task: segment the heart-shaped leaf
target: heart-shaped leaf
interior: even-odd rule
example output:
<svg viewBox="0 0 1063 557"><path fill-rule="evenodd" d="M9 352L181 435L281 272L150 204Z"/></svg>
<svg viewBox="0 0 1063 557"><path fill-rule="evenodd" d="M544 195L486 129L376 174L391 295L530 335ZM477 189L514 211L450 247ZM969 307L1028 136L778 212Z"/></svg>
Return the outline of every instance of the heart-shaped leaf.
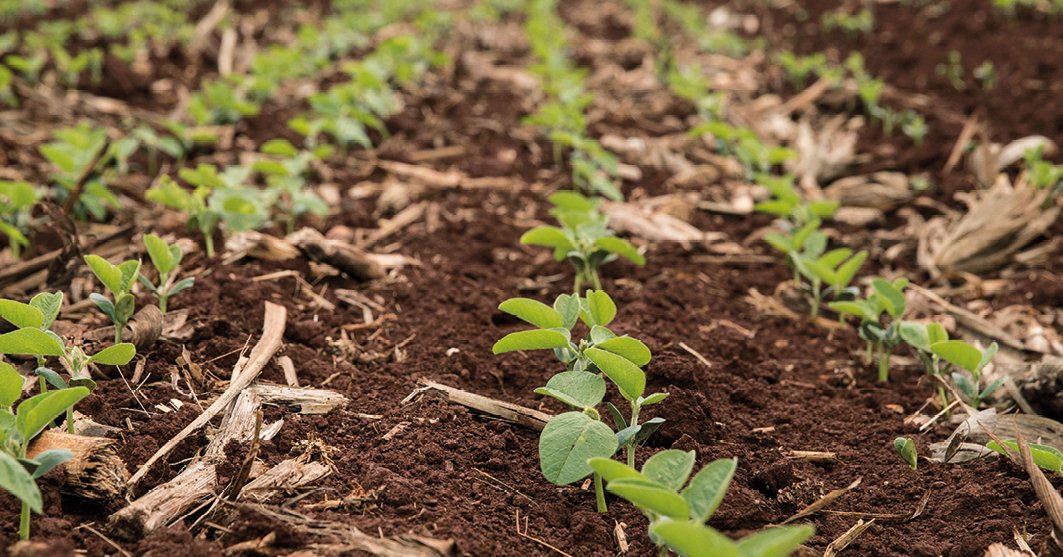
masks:
<svg viewBox="0 0 1063 557"><path fill-rule="evenodd" d="M561 294L555 301L554 306L554 310L558 312L562 317L564 328L571 330L579 318L580 304L578 296L566 294Z"/></svg>
<svg viewBox="0 0 1063 557"><path fill-rule="evenodd" d="M588 308L588 313L595 324L606 328L618 312L615 304L606 292L602 291L588 291L586 297Z"/></svg>
<svg viewBox="0 0 1063 557"><path fill-rule="evenodd" d="M597 374L581 371L572 371L559 373L550 378L545 388L535 389L537 393L552 396L581 409L598 406L604 398L606 391L606 381Z"/></svg>
<svg viewBox="0 0 1063 557"><path fill-rule="evenodd" d="M635 364L622 356L596 348L589 348L585 353L605 375L609 377L618 387L622 395L628 400L637 400L643 393L645 389L646 379L644 372Z"/></svg>
<svg viewBox="0 0 1063 557"><path fill-rule="evenodd" d="M499 306L499 310L506 312L542 329L560 328L565 326L564 318L559 312L543 303L527 298L513 298L505 301Z"/></svg>
<svg viewBox="0 0 1063 557"><path fill-rule="evenodd" d="M111 264L103 258L96 255L91 254L83 257L86 263L101 282L114 296L122 291L122 284L123 272L118 267Z"/></svg>
<svg viewBox="0 0 1063 557"><path fill-rule="evenodd" d="M624 357L640 367L648 364L652 357L651 353L644 343L636 339L628 337L617 337L612 339L595 343L596 347Z"/></svg>
<svg viewBox="0 0 1063 557"><path fill-rule="evenodd" d="M547 423L540 437L539 448L541 469L547 480L558 485L565 485L579 480L594 472L587 461L594 457L607 458L616 453L617 443L612 430L605 424L580 412L568 412L554 417Z"/></svg>
<svg viewBox="0 0 1063 557"><path fill-rule="evenodd" d="M30 300L30 305L41 311L44 319L39 328L44 329L50 328L60 312L63 301L63 293L61 291L53 293L47 293L43 292L36 295Z"/></svg>
<svg viewBox="0 0 1063 557"><path fill-rule="evenodd" d="M146 234L143 238L143 242L153 263L160 275L168 274L174 269L175 265L170 247L159 237L153 234Z"/></svg>

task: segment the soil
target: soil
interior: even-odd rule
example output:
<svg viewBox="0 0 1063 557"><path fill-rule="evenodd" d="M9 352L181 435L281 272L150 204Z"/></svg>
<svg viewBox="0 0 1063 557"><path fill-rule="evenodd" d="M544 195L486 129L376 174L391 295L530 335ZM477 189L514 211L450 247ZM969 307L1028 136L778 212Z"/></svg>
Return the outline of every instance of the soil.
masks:
<svg viewBox="0 0 1063 557"><path fill-rule="evenodd" d="M335 471L312 490L274 502L316 519L343 522L372 535L414 534L453 541L472 556L616 556L615 527L622 524L633 556L656 556L641 512L609 495L609 513L596 513L592 487L552 485L540 475L535 432L426 397L402 404L421 378L553 413L565 410L556 401L533 394L559 367L547 353L490 354L493 342L522 325L496 308L501 301L519 295L548 301L570 288L571 270L537 248L519 245L529 217L549 221L542 189L567 186L542 140L543 161L506 131L520 127L520 99L478 86L450 96L463 75L459 67L452 79L406 96L406 110L387 121L392 137L376 155L402 161L409 152L436 147L439 136L466 147L468 157L433 164L440 171L452 166L473 176L517 176L536 187L519 191L457 191L428 195L442 209L437 230L416 223L393 240L392 249L423 262L380 284L359 284L334 276L314 284L337 308L331 312L311 304L293 276L257 282L253 278L288 269L311 277L308 261L224 263L192 256L185 268L205 267L195 286L170 300L171 309L187 309L196 333L185 345L192 360L222 380L229 376L241 350L261 334L264 300L282 304L289 312L282 353L294 361L301 385L337 390L352 400L348 406L318 417L270 407L265 421L286 420L277 438L263 442L259 456L268 466L305 453L316 439ZM697 451L699 468L717 458L739 458L733 484L709 524L735 538L781 522L831 490L861 483L829 507L833 511L910 514L928 492L928 503L917 519L874 525L845 550L845 556L974 556L997 541L1013 547L1013 531L1029 532L1036 549L1052 530L1024 471L1007 461L977 462L962 467L922 461L916 472L903 465L892 447L895 437L913 437L921 455L952 431L942 423L922 433L904 420L935 395L920 369L895 365L886 385L863 360L863 342L852 329L832 329L763 313L744 299L752 289L768 295L791 276L784 264L705 263L705 248L648 243L646 267L614 262L603 269L603 285L620 307L613 331L642 339L655 355L647 368L648 392L667 391L671 396L645 412L668 420L637 454L640 461L666 448ZM932 132L922 146L868 132L861 145L889 141L894 155L877 157L873 167L932 173L944 189L932 194L955 206L951 191L971 188L965 173L943 174L940 170L963 123L952 115L984 110L998 142L1037 132L1063 143L1063 106L1044 101L1063 78L1051 48L1006 37L1039 37L1053 45L1052 24L1024 14L1012 22L992 13L988 0L970 0L986 18L957 5L940 18L924 18L917 7L876 4L877 32L858 38L819 32L819 15L835 3L815 0L803 4L816 28L796 23L794 7L774 9L768 40L804 53L863 51L869 70L901 90L930 96ZM225 555L228 547L275 533L271 547L236 554L288 555L320 540L265 514L246 512L224 530L173 525L138 541L107 541L82 524L104 531L107 517L126 502L88 503L61 496L63 475L53 470L42 481L46 513L34 517L34 539L52 545L38 554L115 555L117 546L136 556ZM134 392L115 373L77 408L101 424L119 428L117 451L131 472L198 415L198 405L170 385L170 370L182 347L160 343L144 354L148 381ZM1063 263L1058 256L1041 272L1022 273L988 305L997 309L1021 299L1037 307L1058 307ZM361 353L383 355L369 364L333 349L343 325L362 323L363 312L336 299L336 288L354 288L398 317L379 329L351 333ZM966 66L992 58L1001 78L996 90L984 92L971 80L961 93L936 77L932 69L948 50L959 50ZM141 482L133 497L172 478L209 440L206 430L185 440ZM740 243L771 219L697 214L692 224ZM242 131L255 145L288 133L282 122L298 108L268 105ZM803 520L817 527L806 545L818 555L856 519L822 513ZM344 212L319 226L376 227L375 200L345 201ZM16 541L17 500L0 493L0 548ZM363 160L355 154L335 171L340 186L383 179L380 173L356 177ZM838 461L825 465L787 458L791 450L834 452ZM625 192L663 193L663 177L648 171L645 182L625 185ZM234 475L249 447L229 445L230 462L218 470L223 482ZM331 510L312 510L314 504L354 496L361 501ZM283 370L271 362L261 380L283 383ZM185 404L178 412L158 413L154 406L176 398ZM904 47L907 36L930 37L933 48ZM619 39L631 31L610 19L608 38ZM882 265L867 264L861 275L878 273ZM141 293L137 306L154 303L154 297ZM1043 91L1030 89L1028 80L1041 80ZM157 232L187 233L177 225Z"/></svg>

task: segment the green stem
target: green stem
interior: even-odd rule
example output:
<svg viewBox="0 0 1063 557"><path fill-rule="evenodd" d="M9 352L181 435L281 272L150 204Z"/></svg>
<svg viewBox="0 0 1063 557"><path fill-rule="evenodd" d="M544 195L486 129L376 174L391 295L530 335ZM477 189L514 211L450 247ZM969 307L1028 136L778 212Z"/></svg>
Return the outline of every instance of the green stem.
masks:
<svg viewBox="0 0 1063 557"><path fill-rule="evenodd" d="M596 495L597 511L601 513L606 513L608 510L605 499L602 478L599 473L595 472L594 475L594 482Z"/></svg>
<svg viewBox="0 0 1063 557"><path fill-rule="evenodd" d="M593 283L596 291L602 291L601 283L599 279L597 271L592 269L590 272Z"/></svg>
<svg viewBox="0 0 1063 557"><path fill-rule="evenodd" d="M159 297L159 307L161 314L165 314L167 310L167 304L168 296L160 293Z"/></svg>
<svg viewBox="0 0 1063 557"><path fill-rule="evenodd" d="M21 512L19 534L20 540L28 540L30 535L30 508L27 502L23 501L22 503Z"/></svg>
<svg viewBox="0 0 1063 557"><path fill-rule="evenodd" d="M120 344L121 342L121 335L123 326L120 326L120 325L116 323L115 325L116 333L114 344Z"/></svg>
<svg viewBox="0 0 1063 557"><path fill-rule="evenodd" d="M813 305L811 309L811 314L812 318L817 318L819 309L821 302L821 285L820 281L816 280L813 283L813 295L814 301Z"/></svg>
<svg viewBox="0 0 1063 557"><path fill-rule="evenodd" d="M38 375L40 391L40 394L44 394L48 391L47 387L47 383L44 377L40 375Z"/></svg>
<svg viewBox="0 0 1063 557"><path fill-rule="evenodd" d="M878 347L879 373L879 381L883 382L887 382L889 378L888 376L889 370L889 351L884 347L884 343L879 342Z"/></svg>
<svg viewBox="0 0 1063 557"><path fill-rule="evenodd" d="M72 406L66 410L66 420L69 434L73 435L76 434L75 432L73 416L73 411Z"/></svg>
<svg viewBox="0 0 1063 557"><path fill-rule="evenodd" d="M579 292L582 281L581 280L582 276L582 272L577 271L574 283L574 294L578 299L579 295Z"/></svg>
<svg viewBox="0 0 1063 557"><path fill-rule="evenodd" d="M627 442L626 449L628 462L628 466L634 469L635 467L635 458L636 444L633 438ZM637 426L640 411L640 407L636 401L631 401L632 407L632 413L629 427Z"/></svg>
<svg viewBox="0 0 1063 557"><path fill-rule="evenodd" d="M866 358L866 364L870 364L872 361L872 344L869 340L867 343Z"/></svg>
<svg viewBox="0 0 1063 557"><path fill-rule="evenodd" d="M668 551L669 551L667 546L663 546L665 547L661 547L659 555L659 557L667 557L668 555Z"/></svg>
<svg viewBox="0 0 1063 557"><path fill-rule="evenodd" d="M210 233L205 233L205 244L208 258L214 258L214 246L212 237Z"/></svg>

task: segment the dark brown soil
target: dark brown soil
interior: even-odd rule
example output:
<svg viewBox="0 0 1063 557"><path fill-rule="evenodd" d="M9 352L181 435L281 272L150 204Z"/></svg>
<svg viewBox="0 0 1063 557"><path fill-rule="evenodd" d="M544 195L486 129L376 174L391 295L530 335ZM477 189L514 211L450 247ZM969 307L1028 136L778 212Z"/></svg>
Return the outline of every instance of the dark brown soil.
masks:
<svg viewBox="0 0 1063 557"><path fill-rule="evenodd" d="M360 285L341 278L327 279L325 297L339 306L334 313L311 306L292 277L253 283L252 278L288 268L308 275L308 262L222 264L203 261L212 271L170 302L173 309L188 308L196 334L186 345L193 360L220 378L227 378L241 348L261 334L264 300L282 304L289 310L283 353L294 360L301 384L337 390L352 399L348 407L324 416L299 416L274 407L266 418L287 420L278 437L263 443L261 457L269 465L300 454L311 437L323 442L336 470L318 490L290 503L290 508L317 519L346 522L364 532L386 536L409 533L456 541L467 555L501 557L556 555L552 549L517 534L517 516L527 520L527 534L574 556L616 556L614 525L624 523L633 556L657 556L645 533L646 521L631 505L609 496L610 513L595 513L593 490L549 484L539 473L536 433L428 398L400 405L422 377L498 399L558 413L561 406L532 392L560 369L549 353L490 354L493 341L522 326L496 308L502 300L519 295L549 301L571 284L571 271L538 249L520 245L517 212L548 220L541 191L436 194L444 215L436 232L415 224L400 237L398 252L424 262L384 285ZM767 295L791 275L784 265L729 265L698 263L699 248L649 244L645 268L615 262L604 269L604 284L620 308L613 330L641 338L655 354L647 369L649 387L671 395L647 414L669 420L638 454L640 462L662 448L696 450L699 468L716 458L739 457L736 480L709 525L736 537L782 521L825 493L861 479L861 485L829 507L836 511L909 514L928 490L930 499L922 515L911 522L874 525L845 551L850 556L975 556L996 541L1013 546L1013 530L1031 532L1035 548L1052 530L1024 472L1007 461L956 466L924 462L913 472L897 456L891 444L897 436L913 436L921 454L951 431L942 424L922 434L902 421L934 394L918 370L894 366L889 384L879 384L862 357L863 343L852 330L835 330L763 314L743 299L753 288ZM769 40L805 53L832 48L840 60L852 49L863 49L870 70L904 91L926 93L942 115L987 110L996 141L1038 132L1063 142L1063 107L1028 86L1029 79L1041 80L1046 92L1060 84L1059 60L1013 37L1053 37L1051 24L1024 17L1012 23L988 11L989 0L972 1L910 31L919 9L891 4L876 5L880 33L857 39L818 33L819 15L834 3L812 0L805 6L817 28L792 24L793 8L776 10ZM549 184L562 173L549 161L536 165L526 145L505 132L520 125L519 99L481 88L451 98L431 88L407 99L407 109L387 122L400 148L385 157L402 161L409 151L434 147L437 136L465 146L469 154L452 165L472 176L515 176ZM145 354L150 380L133 394L121 378L106 380L78 408L98 422L120 428L118 452L132 472L199 413L194 401L172 390L169 370L181 347L159 344ZM121 548L138 556L223 555L226 547L276 532L276 542L263 554L286 555L319 540L265 515L247 513L222 533L176 525ZM114 547L80 525L93 522L98 530L123 501L100 506L60 497L62 475L54 471L44 479L45 515L34 517L35 538L92 556L116 554ZM335 288L357 288L399 317L381 331L352 334L361 351L386 355L368 365L345 360L329 349L344 324L362 323L362 311L337 302ZM939 171L963 122L931 112L932 133L921 148L901 136L888 139L897 149L895 158L874 163L914 172ZM984 93L971 81L962 93L939 81L932 68L951 48L961 51L966 66L990 57L1002 76L996 90ZM1057 257L1045 272L1020 276L992 305L997 308L1021 299L1038 306L1059 306L1061 262ZM208 440L203 432L186 440L143 481L135 496L173 477ZM699 215L693 224L742 241L769 218ZM243 129L255 144L287 133L283 125L293 108L268 106ZM819 553L856 520L818 514L806 520L818 529L807 545ZM372 228L376 218L371 202L345 203L346 211L325 224ZM0 548L15 542L18 513L15 499L0 493ZM348 509L313 511L306 506L369 490L376 500ZM786 457L790 450L835 451L840 462L821 466ZM173 397L186 403L178 413L143 413ZM336 173L342 186L353 186L354 156ZM905 47L905 37L938 37L931 48ZM280 366L270 364L261 379L283 383ZM530 292L520 290L529 279L553 286ZM956 177L935 176L955 189L969 186ZM604 30L586 30L620 39L615 21ZM655 192L661 179L648 172L644 188ZM229 446L233 462L243 458L247 446ZM385 441L384 434L403 421L408 427ZM708 366L679 346L681 342L706 357ZM232 476L236 468L223 466L219 475ZM974 26L978 9L989 15ZM479 124L488 113L494 125ZM872 133L864 142L884 141Z"/></svg>

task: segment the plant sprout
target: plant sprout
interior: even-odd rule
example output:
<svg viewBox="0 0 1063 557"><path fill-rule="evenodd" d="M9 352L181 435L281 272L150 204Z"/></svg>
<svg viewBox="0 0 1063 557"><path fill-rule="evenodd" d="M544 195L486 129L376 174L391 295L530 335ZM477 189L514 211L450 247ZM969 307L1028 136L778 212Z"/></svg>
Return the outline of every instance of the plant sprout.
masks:
<svg viewBox="0 0 1063 557"><path fill-rule="evenodd" d="M159 285L155 285L142 274L138 275L138 281L145 286L158 297L160 313L166 314L167 308L167 302L170 297L194 285L194 277L190 277L174 282L176 275L171 275L178 267L184 254L178 245L168 245L159 237L153 234L145 234L143 240L152 262L159 274Z"/></svg>
<svg viewBox="0 0 1063 557"><path fill-rule="evenodd" d="M829 307L837 312L856 316L861 319L859 331L860 336L867 341L867 363L871 362L873 345L877 348L879 375L879 381L888 381L889 362L892 349L901 342L900 329L901 320L906 308L906 300L902 292L909 282L906 278L899 278L891 283L881 278L877 278L872 281L872 293L864 300L843 301L830 303ZM881 323L881 318L884 313L892 318L888 326Z"/></svg>
<svg viewBox="0 0 1063 557"><path fill-rule="evenodd" d="M994 392L998 387L1004 383L1005 378L1000 378L987 385L984 389L980 389L981 372L994 356L998 347L995 342L983 351L961 340L946 340L931 344L931 351L942 359L969 372L973 381L963 374L954 371L952 376L960 392L967 397L972 407L977 410L980 402Z"/></svg>
<svg viewBox="0 0 1063 557"><path fill-rule="evenodd" d="M508 334L492 347L495 354L528 349L553 349L555 354L566 366L567 371L554 375L538 393L558 399L576 409L552 418L541 433L539 448L541 469L546 479L558 485L565 485L579 480L594 472L586 461L594 457L611 458L621 446L625 447L629 463L634 464L636 446L656 430L664 420L658 417L640 424L639 417L643 407L663 401L669 394L661 393L645 396L646 377L640 367L649 363L652 354L641 341L625 336L618 337L606 327L616 315L616 306L604 291L588 291L585 298L564 294L559 296L552 307L532 299L517 298L504 301L498 308L538 327L534 329ZM625 420L616 406L608 405L619 431L615 433L603 422L596 408L603 400L607 389L603 375L612 381L631 406L630 419ZM580 319L590 330L588 338L577 342L572 339L571 331ZM598 511L607 512L600 475L594 474Z"/></svg>
<svg viewBox="0 0 1063 557"><path fill-rule="evenodd" d="M115 326L115 344L121 343L122 331L134 312L135 308L135 298L130 291L139 273L141 262L137 260L124 262L117 266L96 255L86 255L84 258L86 263L101 282L113 295L114 303L99 293L90 293L90 298L111 320Z"/></svg>
<svg viewBox="0 0 1063 557"><path fill-rule="evenodd" d="M910 438L898 437L894 442L894 447L904 461L913 471L917 470L918 460L918 455L915 448L914 441Z"/></svg>

